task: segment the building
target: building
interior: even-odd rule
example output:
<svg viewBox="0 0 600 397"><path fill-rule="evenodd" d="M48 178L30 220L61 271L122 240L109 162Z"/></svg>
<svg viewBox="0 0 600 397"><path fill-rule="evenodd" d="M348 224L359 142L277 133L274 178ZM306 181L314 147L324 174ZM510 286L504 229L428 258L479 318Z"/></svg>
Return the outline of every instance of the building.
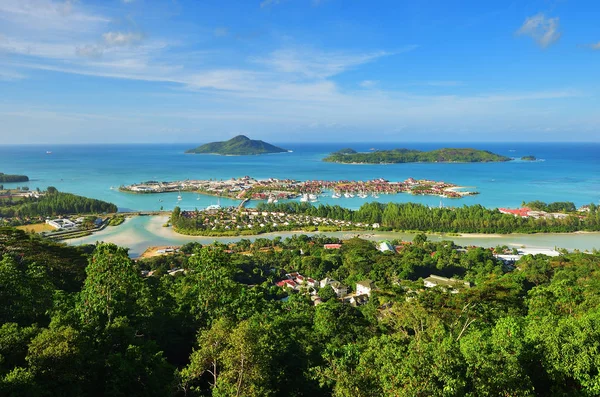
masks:
<svg viewBox="0 0 600 397"><path fill-rule="evenodd" d="M463 288L470 288L470 284L468 281L464 281L435 275L431 275L424 279L424 286L427 288L441 287L442 288L447 289L452 293L458 293L458 289Z"/></svg>
<svg viewBox="0 0 600 397"><path fill-rule="evenodd" d="M330 284L330 285L336 294L338 298L341 298L347 294L347 287L337 281L335 281Z"/></svg>
<svg viewBox="0 0 600 397"><path fill-rule="evenodd" d="M395 248L387 241L382 241L379 245L377 249L382 252L386 252L390 251L391 252L395 252Z"/></svg>
<svg viewBox="0 0 600 397"><path fill-rule="evenodd" d="M63 229L71 229L76 227L77 225L73 222L68 219L57 219L53 220L46 220L46 223L51 226L55 228L60 230Z"/></svg>
<svg viewBox="0 0 600 397"><path fill-rule="evenodd" d="M340 249L342 245L340 244L335 244L331 243L333 244L324 244L324 249Z"/></svg>
<svg viewBox="0 0 600 397"><path fill-rule="evenodd" d="M364 280L356 283L356 295L366 295L370 297L371 293L374 288L374 286L371 280Z"/></svg>

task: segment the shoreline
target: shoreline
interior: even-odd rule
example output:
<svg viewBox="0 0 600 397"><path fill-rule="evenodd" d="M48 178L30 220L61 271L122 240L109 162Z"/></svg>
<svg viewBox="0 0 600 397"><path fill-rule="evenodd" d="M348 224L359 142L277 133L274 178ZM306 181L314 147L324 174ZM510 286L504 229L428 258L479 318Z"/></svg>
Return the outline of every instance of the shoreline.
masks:
<svg viewBox="0 0 600 397"><path fill-rule="evenodd" d="M271 232L258 235L238 236L189 236L177 234L171 227L163 227L169 216L142 216L127 218L122 225L108 228L89 236L64 241L70 245L94 244L99 241L111 242L130 249L130 256L136 257L142 254L150 246L167 246L182 245L189 242L199 242L203 244L210 244L216 241L225 242L234 242L244 239L254 240L258 238L264 238L271 239L277 237L284 238L302 234L330 236L344 239L358 237L375 241L396 239L411 241L418 232L379 232L367 231L311 232ZM600 232L573 232L571 233L520 234L464 234L450 236L442 234L427 234L428 238L433 241L451 240L462 246L468 246L473 245L487 247L499 245L534 247L538 248L553 248L558 247L570 250L592 251L594 249L600 249Z"/></svg>

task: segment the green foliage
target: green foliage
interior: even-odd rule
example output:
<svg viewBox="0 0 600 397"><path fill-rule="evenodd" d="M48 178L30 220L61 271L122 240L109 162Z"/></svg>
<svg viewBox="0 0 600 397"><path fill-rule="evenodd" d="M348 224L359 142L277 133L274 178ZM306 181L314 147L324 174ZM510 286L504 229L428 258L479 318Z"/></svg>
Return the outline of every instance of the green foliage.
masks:
<svg viewBox="0 0 600 397"><path fill-rule="evenodd" d="M55 190L49 190L38 198L34 197L20 198L17 202L11 198L7 199L0 199L0 217L5 217L9 218L14 217L30 218L41 217L50 217L59 215L80 214L96 214L117 212L117 207L113 204L68 193L59 192Z"/></svg>
<svg viewBox="0 0 600 397"><path fill-rule="evenodd" d="M327 162L348 163L368 163L372 164L387 163L435 162L487 162L510 161L509 157L498 155L488 151L467 148L463 149L451 148L445 148L424 152L416 150L404 149L383 150L366 153L358 153L352 149L345 149L331 154L322 160Z"/></svg>
<svg viewBox="0 0 600 397"><path fill-rule="evenodd" d="M539 211L552 212L576 212L576 205L572 202L559 202L547 203L540 201L531 201L533 202L524 203L523 207L527 207L531 209Z"/></svg>
<svg viewBox="0 0 600 397"><path fill-rule="evenodd" d="M28 176L22 175L12 175L1 173L0 174L0 182L4 183L25 182L29 181L29 180Z"/></svg>
<svg viewBox="0 0 600 397"><path fill-rule="evenodd" d="M275 146L260 140L252 140L243 135L239 135L227 141L207 143L194 149L190 149L185 153L234 155L254 155L270 153L276 153L287 152L287 150Z"/></svg>
<svg viewBox="0 0 600 397"><path fill-rule="evenodd" d="M237 246L191 244L175 255L133 263L125 250L109 243L92 247L84 284L73 284L74 291L63 290L45 269L62 254L68 263L70 248L4 231L0 276L1 321L0 330L0 395L5 396L307 396L498 396L599 395L600 387L600 255L569 252L557 257L525 256L511 272L495 259L492 249L457 247L450 241L434 242L422 238L415 243L392 242L402 247L398 253L380 253L373 242L357 239L343 240L341 250L323 249L325 243L339 243L339 239L323 236L295 236L271 240L243 241ZM287 292L274 285L285 272L298 271L308 277L329 277L351 286L358 280L372 279L376 286L367 305L355 307L334 298L314 307L308 294ZM461 288L455 293L439 288L424 288L422 278L432 274L471 281L471 288ZM172 266L186 269L176 277L165 274ZM140 269L162 270L149 277L140 277Z"/></svg>
<svg viewBox="0 0 600 397"><path fill-rule="evenodd" d="M495 209L491 210L480 205L466 206L454 208L431 208L422 204L408 203L393 203L383 204L375 202L363 204L359 210L353 210L334 205L320 205L316 207L308 203L288 202L273 204L259 204L256 208L262 211L285 212L354 222L375 223L380 223L384 230L396 230L453 233L499 233L503 234L514 233L570 232L582 230L593 231L600 231L600 211L591 211L583 218L573 215L561 219L531 218L524 218L502 213ZM574 205L570 203L554 203L548 206L547 210L574 210Z"/></svg>

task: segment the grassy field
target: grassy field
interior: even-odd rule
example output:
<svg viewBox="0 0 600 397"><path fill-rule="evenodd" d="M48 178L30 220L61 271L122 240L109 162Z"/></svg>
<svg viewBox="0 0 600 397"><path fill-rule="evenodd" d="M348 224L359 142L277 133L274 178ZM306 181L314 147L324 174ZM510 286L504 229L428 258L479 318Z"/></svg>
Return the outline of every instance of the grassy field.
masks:
<svg viewBox="0 0 600 397"><path fill-rule="evenodd" d="M34 224L19 226L15 228L29 232L34 231L32 232L39 233L49 231L53 231L57 230L53 227L45 223L37 223L39 224Z"/></svg>

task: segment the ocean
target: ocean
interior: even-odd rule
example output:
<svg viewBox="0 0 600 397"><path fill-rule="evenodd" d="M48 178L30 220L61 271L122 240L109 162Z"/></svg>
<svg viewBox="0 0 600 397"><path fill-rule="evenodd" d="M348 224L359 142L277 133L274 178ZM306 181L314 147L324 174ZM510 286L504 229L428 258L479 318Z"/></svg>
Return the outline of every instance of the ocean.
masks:
<svg viewBox="0 0 600 397"><path fill-rule="evenodd" d="M184 154L185 150L199 144L60 145L0 145L0 172L28 175L31 180L27 183L3 184L8 187L27 186L31 189L53 186L63 191L113 202L123 211L170 209L178 205L184 209L200 209L218 202L216 198L183 192L183 201L177 202L177 193L158 195L137 195L122 193L112 187L150 180L219 179L247 176L258 178L291 178L301 180L368 180L378 178L399 181L409 178L441 180L476 190L481 194L460 199L442 199L431 196L414 196L409 194L383 195L376 201L417 202L432 206L457 206L479 204L489 208L504 207L518 207L524 201L572 201L578 206L591 203L600 203L600 143L352 143L292 143L278 142L277 145L293 152L258 156L228 156ZM320 160L329 153L349 146L359 151L404 147L413 149L428 150L445 147L471 147L517 158L527 155L535 155L539 161L529 162L517 160L504 163L491 163L356 165L325 163ZM337 204L350 208L357 208L374 198L321 198L321 203ZM221 206L236 204L234 200L220 199Z"/></svg>

